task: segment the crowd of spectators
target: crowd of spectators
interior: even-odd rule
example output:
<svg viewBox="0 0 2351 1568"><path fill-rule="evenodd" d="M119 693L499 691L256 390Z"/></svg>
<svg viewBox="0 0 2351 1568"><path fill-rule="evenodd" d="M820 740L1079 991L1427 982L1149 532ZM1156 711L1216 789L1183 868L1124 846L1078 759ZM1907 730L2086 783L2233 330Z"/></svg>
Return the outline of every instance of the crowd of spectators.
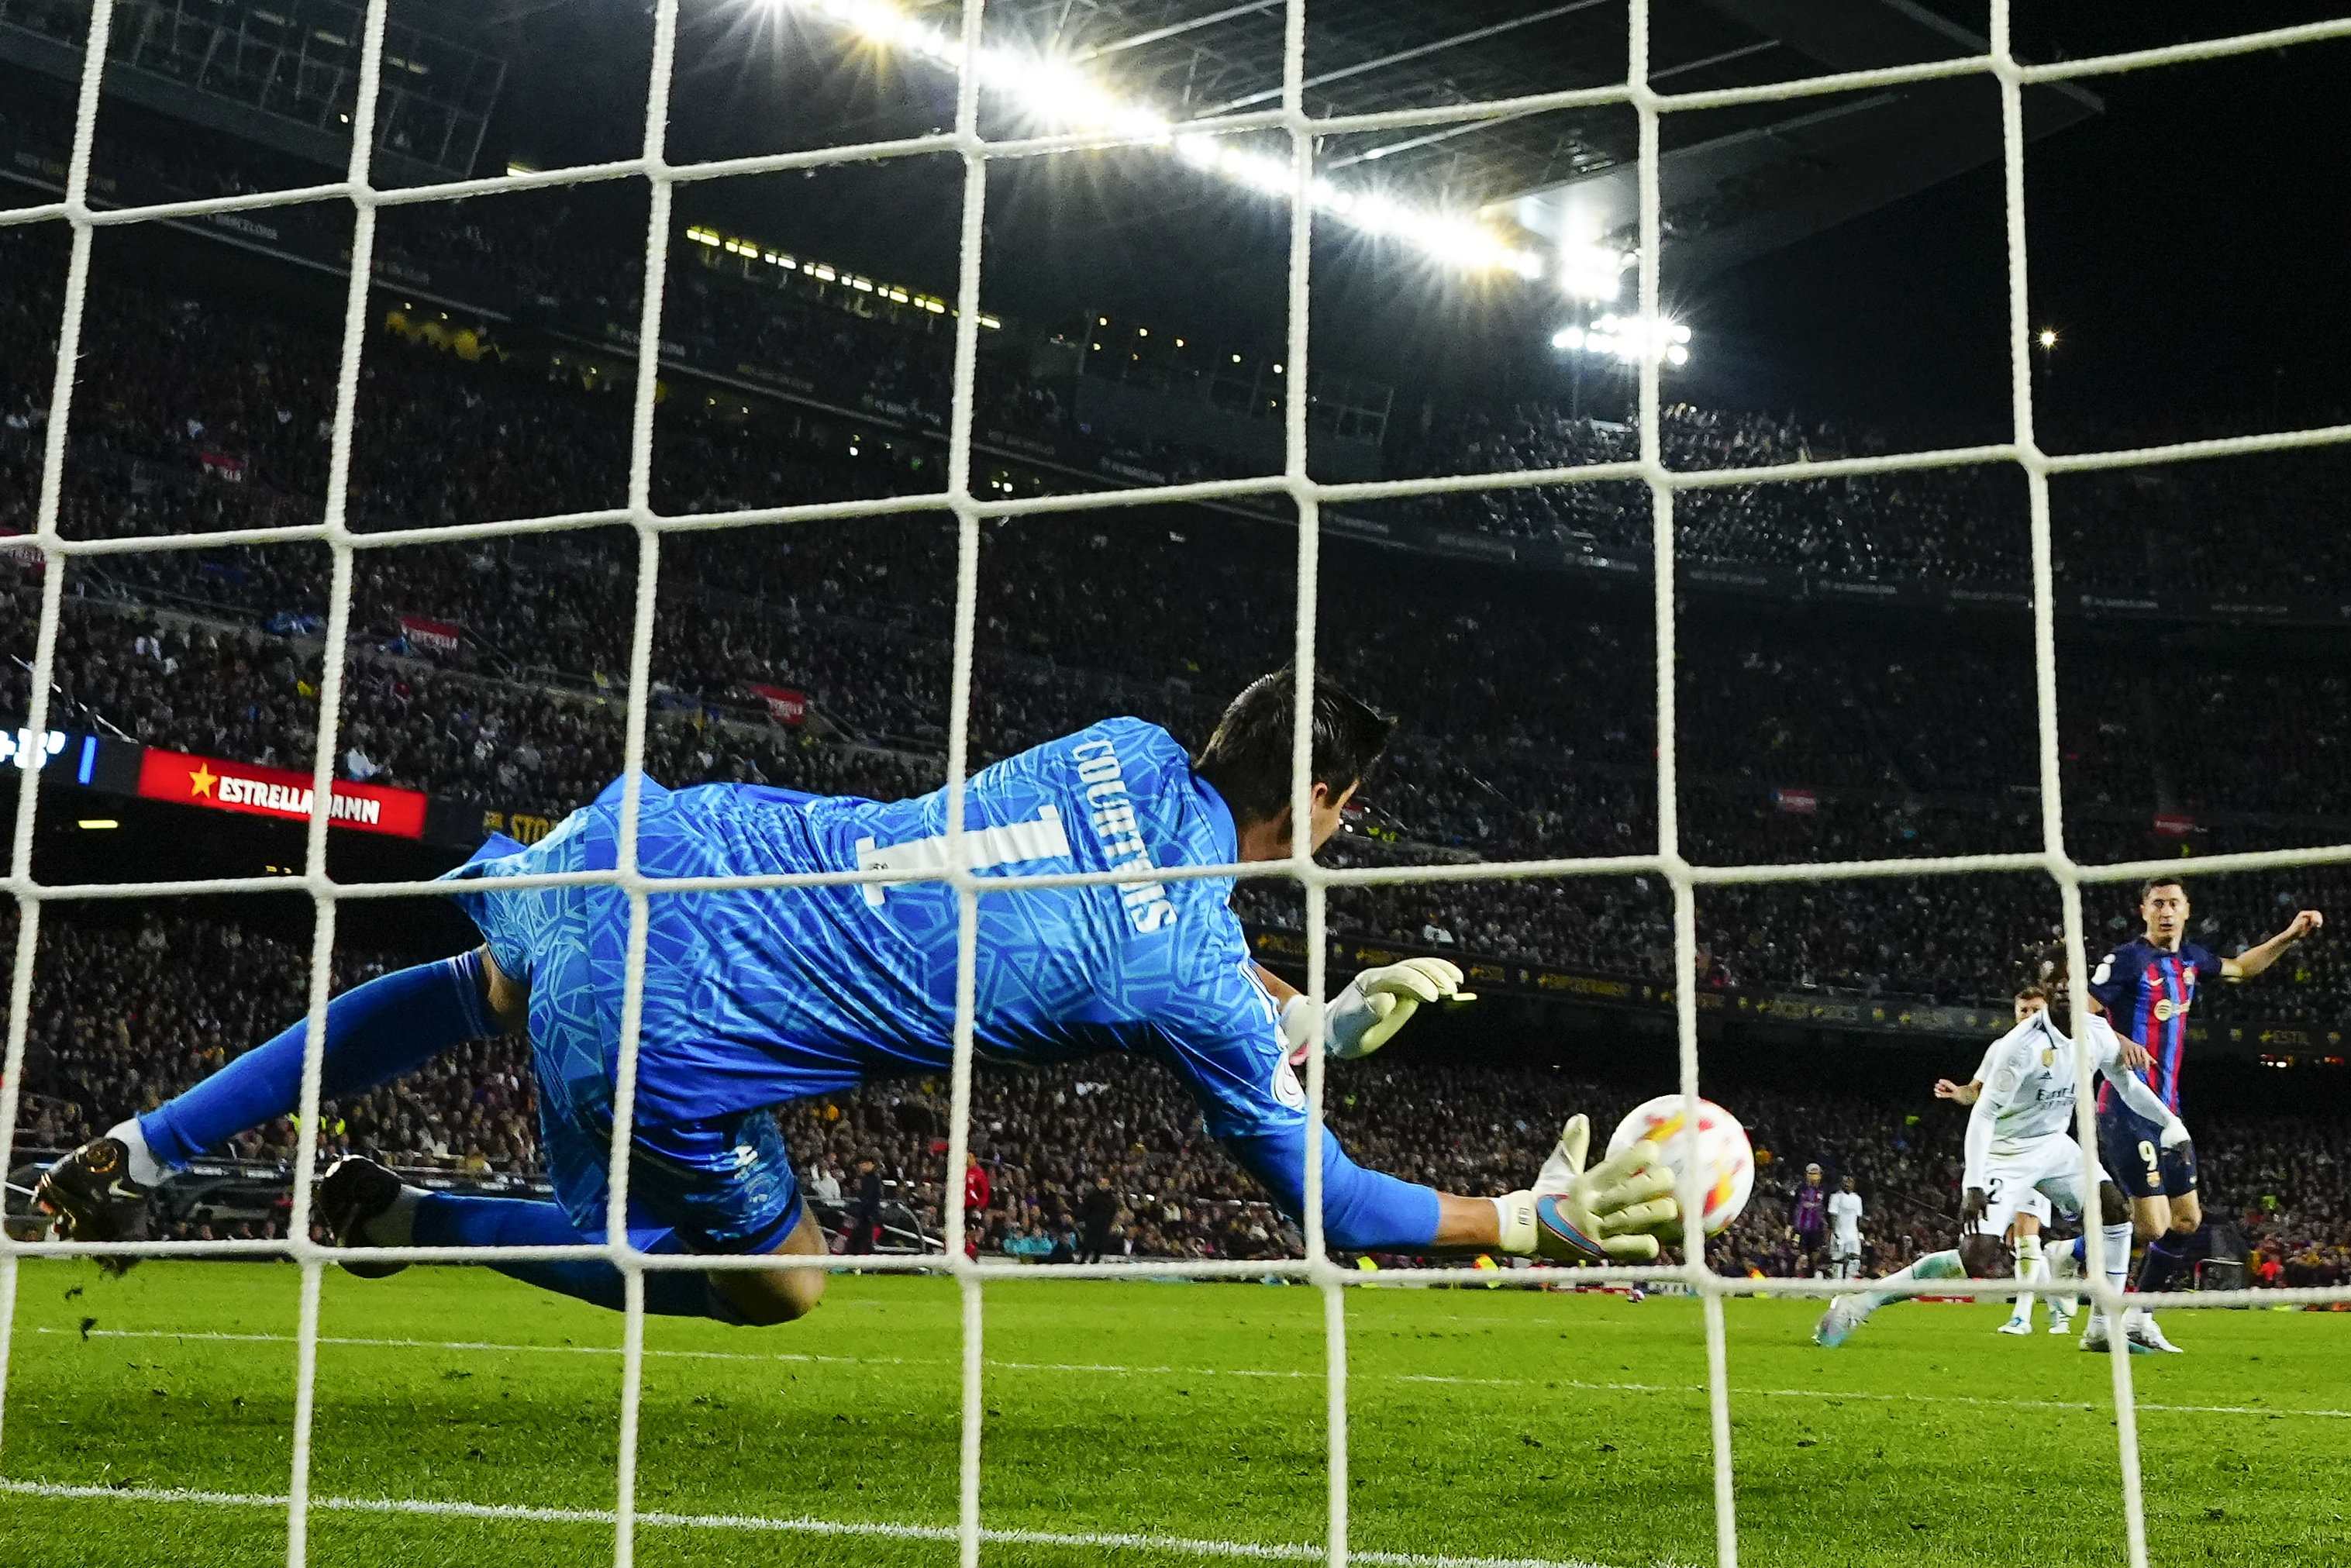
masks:
<svg viewBox="0 0 2351 1568"><path fill-rule="evenodd" d="M2037 849L2037 752L2025 653L1938 631L1743 621L1687 627L1679 664L1680 841L1693 860L1830 860ZM1641 852L1656 841L1655 736L1646 626L1617 617L1569 620L1512 574L1414 576L1331 552L1329 668L1410 720L1376 779L1349 853L1395 858L1528 858ZM916 514L666 540L657 598L648 762L669 783L732 779L894 798L942 778L955 560L951 524ZM346 775L559 816L617 773L638 558L625 529L360 553L338 761ZM984 530L972 736L983 760L1123 709L1200 740L1223 695L1288 655L1288 545L1249 528L1119 517L992 523ZM70 531L115 537L285 519L324 488L332 345L290 327L110 285L92 291L92 353L63 496ZM2163 796L2229 847L2334 841L2351 805L2351 698L2339 674L2197 656L2151 687L2134 646L2089 647L2060 665L2069 810L2079 858L2142 858ZM310 763L329 561L304 546L142 552L75 563L57 665L63 710L174 749L304 768ZM623 486L624 404L571 377L380 335L371 340L353 508L364 519L576 510L608 503ZM2037 879L1709 888L1699 909L1711 984L1995 1001L2016 956L2049 934L2055 899ZM1346 891L1333 904L1343 929L1512 958L1662 977L1670 972L1661 889L1631 877ZM921 477L914 455L849 451L850 432L678 398L664 409L657 473L676 504L709 507L874 496ZM0 528L30 524L55 299L37 287L0 301ZM2281 895L2327 905L2332 873L2296 871L2289 887L2212 883L2200 934L2222 944L2266 936ZM2294 977L2262 987L2260 1011L2333 1022L2346 988L2323 952ZM40 575L18 561L0 566L13 660L30 660ZM817 720L797 731L767 723L754 685L806 692ZM1243 902L1253 919L1293 924L1295 896L1254 883ZM422 646L403 628L413 614L461 629L455 650ZM23 667L11 664L0 709L26 711ZM235 449L235 477L203 472L214 442Z"/></svg>
<svg viewBox="0 0 2351 1568"><path fill-rule="evenodd" d="M1250 1258L1298 1255L1299 1234L1206 1134L1196 1108L1175 1078L1151 1061L1118 1055L1031 1071L983 1067L974 1091L971 1137L986 1196L968 1216L973 1246L997 1254L1068 1260L1103 1239L1113 1256ZM21 1156L66 1148L168 1097L301 1015L308 998L308 948L194 910L79 913L56 909L43 920L16 1145ZM1956 1218L1963 1114L1925 1096L1899 1104L1821 1081L1807 1088L1742 1087L1730 1096L1759 1153L1755 1197L1712 1256L1719 1269L1783 1275L1816 1269L1791 1226L1790 1202L1807 1162L1855 1178L1868 1208L1866 1272L1882 1272L1948 1242ZM1358 1161L1448 1190L1491 1197L1524 1185L1570 1113L1609 1128L1651 1091L1537 1070L1382 1060L1335 1066L1327 1102L1332 1127ZM460 1180L537 1176L536 1106L527 1044L513 1037L461 1047L408 1078L321 1103L321 1154L367 1151L405 1170ZM2351 1257L2351 1207L2342 1196L2351 1136L2339 1123L2307 1117L2198 1116L2199 1166L2219 1216L2241 1218L2281 1282L2337 1282ZM937 1239L949 1092L939 1077L907 1079L780 1107L778 1113L807 1188L849 1247L863 1183L875 1181L897 1246ZM282 1119L218 1152L265 1171L290 1163L298 1134ZM354 985L407 959L390 953L338 953L337 985Z"/></svg>
<svg viewBox="0 0 2351 1568"><path fill-rule="evenodd" d="M2310 497L2351 486L2350 456L2335 448L2065 476L2052 486L2060 589L2113 594L2204 592L2256 597L2335 594L2351 569L2351 548ZM1842 578L2021 587L2026 557L2025 485L2013 465L1995 464L1687 492L1676 506L1682 551L1690 562L1806 569ZM907 430L943 431L950 402L951 318L767 266L747 268L761 283L726 276L733 260L690 241L674 235L664 340L686 361L868 412ZM556 190L388 210L376 242L389 277L427 277L443 292L489 289L488 308L636 321L643 212L626 202ZM500 441L450 444L432 399L371 370L356 456L384 504L407 522L563 510L568 493L597 491L601 507L619 504L626 438L601 442L601 463L538 441L528 422L500 431ZM1545 401L1489 405L1431 402L1429 419L1387 442L1391 477L1580 466L1636 458L1637 428ZM1651 502L1639 484L1601 483L1462 492L1392 506L1395 515L1614 556L1647 552ZM980 430L1020 434L1175 482L1252 473L1252 463L1178 441L1098 432L1080 422L1076 398L1007 353L982 359L977 417ZM1953 444L1949 435L1890 434L1799 415L1671 405L1661 415L1664 459L1675 468L1754 466ZM118 174L166 194L208 195L317 183L318 172L228 138L165 126L125 109L98 150L99 190ZM286 370L275 353L249 358L249 385L281 382L266 417L236 417L237 379L205 366L183 383L216 405L208 429L248 443L305 497L321 493L325 434L293 393L329 393L332 343L322 333L312 368ZM57 85L27 77L14 113L0 113L0 139L37 163L58 154L70 104ZM322 229L309 247L333 253L348 243L349 210L322 203L265 214L270 224ZM2134 448L2215 433L2208 429L2118 428L2087 433L2091 445ZM53 259L29 237L7 258L36 278ZM99 339L85 367L100 374L122 361ZM402 465L413 442L443 455L434 465ZM289 469L285 439L306 441L314 450ZM126 319L119 329L149 344L152 332ZM935 471L902 487L935 488Z"/></svg>

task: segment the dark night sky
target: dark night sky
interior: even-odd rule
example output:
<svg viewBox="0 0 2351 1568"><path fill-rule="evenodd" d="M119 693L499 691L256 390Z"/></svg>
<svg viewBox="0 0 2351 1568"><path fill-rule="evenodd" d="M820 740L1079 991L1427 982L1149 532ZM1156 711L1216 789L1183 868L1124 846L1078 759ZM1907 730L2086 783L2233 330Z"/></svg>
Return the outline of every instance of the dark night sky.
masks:
<svg viewBox="0 0 2351 1568"><path fill-rule="evenodd" d="M2088 82L2107 111L2032 145L2026 162L2033 325L2057 329L2062 340L2037 395L2043 443L2060 447L2111 421L2209 434L2335 419L2350 402L2351 167L2338 124L2351 83L2351 44L2330 43ZM2010 401L2005 340L2007 247L2001 172L1992 165L1751 264L1711 287L1698 307L1717 350L1707 390L1728 401L1917 417L1955 438L2006 427ZM2189 32L2151 18L2121 38L2092 37L2070 53L2173 42ZM2229 26L2262 26L2268 18L2230 16Z"/></svg>
<svg viewBox="0 0 2351 1568"><path fill-rule="evenodd" d="M2086 81L2107 111L2032 144L2027 163L2033 321L2063 334L2038 394L2043 442L2060 450L2132 434L2210 434L2329 419L2351 402L2351 293L2345 277L2351 243L2340 106L2351 93L2351 43L2337 42ZM2005 231L2000 168L1994 162L1683 292L1667 277L1668 298L1698 329L1698 366L1675 392L1716 405L1794 408L1890 424L1933 443L2002 437L2009 427ZM987 297L996 308L1056 316L1089 307L1139 313L1178 329L1270 349L1280 342L1283 220L1275 204L1204 186L1141 156L1135 168L1025 165L991 183ZM840 52L837 36L787 33L756 6L690 6L673 149L686 157L920 131L949 111L938 74ZM1406 385L1487 375L1515 392L1562 392L1565 379L1542 344L1556 309L1516 289L1446 283L1408 264L1322 247L1317 254L1319 362L1368 368ZM952 292L956 170L939 159L700 188L685 210L723 214L752 231L910 284ZM622 0L577 0L530 21L531 55L512 83L505 125L518 138L582 159L632 152L642 94L643 16ZM2072 57L2351 14L2351 2L2210 6L2162 1L2119 6L2020 5L2018 47L2028 58ZM1986 26L1981 0L1937 0L1937 8L1978 32Z"/></svg>

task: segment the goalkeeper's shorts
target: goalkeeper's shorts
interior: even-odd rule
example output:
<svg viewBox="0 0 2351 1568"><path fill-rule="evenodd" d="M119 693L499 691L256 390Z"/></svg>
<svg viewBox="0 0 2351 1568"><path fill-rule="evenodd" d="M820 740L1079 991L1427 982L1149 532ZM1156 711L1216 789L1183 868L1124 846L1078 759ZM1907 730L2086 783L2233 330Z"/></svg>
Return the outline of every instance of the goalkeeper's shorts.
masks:
<svg viewBox="0 0 2351 1568"><path fill-rule="evenodd" d="M531 847L496 835L449 877L502 971L531 981L530 1037L538 1102L543 1161L559 1202L583 1236L605 1236L620 1019L599 979L618 971L628 926L609 917L621 895L609 886L573 884L488 892L505 876L610 869L609 854L598 855L583 810ZM648 1250L670 1234L688 1251L744 1254L772 1252L799 1223L802 1202L786 1144L770 1111L761 1108L690 1121L638 1121L633 1128L628 1185L631 1243Z"/></svg>

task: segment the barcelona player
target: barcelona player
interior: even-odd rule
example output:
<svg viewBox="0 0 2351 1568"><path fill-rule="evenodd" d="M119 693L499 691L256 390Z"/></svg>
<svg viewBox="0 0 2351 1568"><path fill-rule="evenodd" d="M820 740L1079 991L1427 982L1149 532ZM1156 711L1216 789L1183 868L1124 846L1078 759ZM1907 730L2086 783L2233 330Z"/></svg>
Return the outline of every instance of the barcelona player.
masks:
<svg viewBox="0 0 2351 1568"><path fill-rule="evenodd" d="M2143 1078L2176 1118L2181 1105L2180 1080L2190 1014L2201 987L2216 979L2231 983L2250 979L2268 970L2288 948L2322 928L2325 917L2318 910L2301 910L2282 932L2229 959L2187 938L2191 904L2180 880L2158 877L2140 887L2141 936L2107 954L2096 964L2088 987L2095 1007L2107 1017L2117 1034L2146 1052ZM2136 1289L2142 1293L2161 1293L2192 1268L2204 1244L2193 1143L2181 1136L2168 1142L2158 1128L2104 1085L2096 1105L2100 1160L2131 1199L2134 1228L2147 1247ZM2147 1312L2135 1307L2126 1315L2125 1334L2141 1346L2161 1352L2177 1352Z"/></svg>

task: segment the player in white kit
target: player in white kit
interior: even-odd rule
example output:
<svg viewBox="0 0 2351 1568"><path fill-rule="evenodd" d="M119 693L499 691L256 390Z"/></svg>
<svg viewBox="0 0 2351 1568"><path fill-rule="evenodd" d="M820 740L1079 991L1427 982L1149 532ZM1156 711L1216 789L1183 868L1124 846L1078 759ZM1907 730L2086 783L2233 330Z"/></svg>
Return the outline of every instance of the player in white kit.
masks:
<svg viewBox="0 0 2351 1568"><path fill-rule="evenodd" d="M1864 1213L1863 1202L1855 1187L1855 1179L1849 1173L1842 1178L1840 1189L1826 1199L1826 1210L1830 1224L1830 1257L1833 1278L1841 1280L1859 1278L1862 1248L1859 1225Z"/></svg>
<svg viewBox="0 0 2351 1568"><path fill-rule="evenodd" d="M2085 1166L2082 1151L2069 1133L2077 1094L2075 1043L2058 1029L2049 1007L2027 1005L2039 998L2035 987L2018 1005L2019 1022L1986 1053L1966 1135L1962 1237L1957 1249L1923 1257L1890 1279L1997 1278L2008 1272L2011 1256L2003 1239L2027 1213L2033 1216L2030 1252L2038 1253L2039 1197L2058 1215L2079 1218L2088 1210L2089 1183L2095 1179L2105 1243L2105 1271L2115 1289L2121 1289L2129 1269L2129 1204L2099 1166ZM2164 1138L2186 1137L2178 1119L2122 1062L2122 1043L2104 1019L2093 1016L2087 1036L2093 1064L2133 1109L2164 1129ZM1833 1349L1895 1294L1875 1291L1837 1297L1815 1331L1815 1341ZM2103 1311L2094 1313L2082 1344L2088 1349L2112 1348Z"/></svg>
<svg viewBox="0 0 2351 1568"><path fill-rule="evenodd" d="M1980 1071L1984 1089L1972 1108L1966 1137L1963 1218L1980 1228L1974 1239L1996 1248L2013 1227L2020 1232L2016 1260L2021 1276L2040 1276L2039 1219L2022 1226L2031 1194L2044 1197L2056 1216L2081 1218L2089 1210L2083 1152L2071 1134L2076 1101L2076 1045L2059 1030L2047 1009L2022 1021L1990 1051ZM2122 1061L2122 1042L2104 1018L2093 1015L2084 1040L2095 1067L2132 1110L2159 1127L2166 1145L2188 1136L2178 1117ZM2127 1274L2130 1239L2128 1203L2101 1166L2091 1161L2097 1183L2109 1280L2119 1289ZM2111 1349L2108 1324L2101 1309L2093 1312L2082 1343L2088 1349Z"/></svg>

